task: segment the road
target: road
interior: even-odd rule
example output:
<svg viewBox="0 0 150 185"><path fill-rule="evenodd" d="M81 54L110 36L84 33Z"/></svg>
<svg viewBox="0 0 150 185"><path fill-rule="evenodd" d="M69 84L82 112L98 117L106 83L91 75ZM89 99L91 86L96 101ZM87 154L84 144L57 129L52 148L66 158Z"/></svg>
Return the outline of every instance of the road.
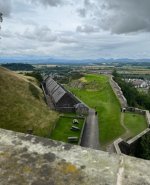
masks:
<svg viewBox="0 0 150 185"><path fill-rule="evenodd" d="M95 115L95 110L93 109L89 109L89 115L88 115L84 131L82 139L81 146L82 146L95 149L99 150L100 149L99 138L99 130L98 121L98 117L99 116Z"/></svg>

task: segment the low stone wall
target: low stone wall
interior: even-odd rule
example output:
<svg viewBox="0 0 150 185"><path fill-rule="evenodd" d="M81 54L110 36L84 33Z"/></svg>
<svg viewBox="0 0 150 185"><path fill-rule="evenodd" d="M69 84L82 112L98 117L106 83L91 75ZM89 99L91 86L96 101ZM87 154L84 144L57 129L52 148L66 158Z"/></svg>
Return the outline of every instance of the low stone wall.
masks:
<svg viewBox="0 0 150 185"><path fill-rule="evenodd" d="M130 107L126 107L126 111L131 112L137 113L138 114L145 115L146 114L146 110L138 109L140 108Z"/></svg>
<svg viewBox="0 0 150 185"><path fill-rule="evenodd" d="M121 150L119 146L120 143L124 141L123 140L122 138L118 138L115 142L114 140L114 147L117 154L121 154L122 153Z"/></svg>
<svg viewBox="0 0 150 185"><path fill-rule="evenodd" d="M3 185L52 185L52 184L59 185L76 185L74 184L87 185L119 185L123 184L128 185L150 185L150 161L142 160L135 158L123 155L112 155L108 153L99 150L95 150L88 148L83 148L79 146L72 145L57 141L54 141L47 138L43 138L31 135L27 135L6 130L0 129L0 154L0 167L1 171L0 176L0 184Z"/></svg>
<svg viewBox="0 0 150 185"><path fill-rule="evenodd" d="M121 107L124 107L122 108L127 107L127 101L123 94L122 90L121 89L117 83L113 80L113 76L111 76L110 79L110 84L113 90L121 105Z"/></svg>
<svg viewBox="0 0 150 185"><path fill-rule="evenodd" d="M84 121L80 135L80 136L79 140L78 145L81 145L83 134L85 127L86 123L86 119L85 117Z"/></svg>
<svg viewBox="0 0 150 185"><path fill-rule="evenodd" d="M55 109L60 112L67 113L75 112L75 108L73 107L56 107Z"/></svg>
<svg viewBox="0 0 150 185"><path fill-rule="evenodd" d="M127 155L131 155L134 156L136 152L137 148L138 145L143 136L148 135L146 134L150 134L150 130L149 128L145 130L138 135L128 141L125 141L121 138L117 139L114 143L114 147L117 154L121 154L122 153Z"/></svg>
<svg viewBox="0 0 150 185"><path fill-rule="evenodd" d="M148 126L150 129L150 114L148 110L146 110L145 113Z"/></svg>
<svg viewBox="0 0 150 185"><path fill-rule="evenodd" d="M127 105L127 101L123 95L123 94L120 87L118 85L113 79L111 75L110 83L114 92L118 98L120 102L123 109L128 112L133 112L138 114L145 115L145 116L147 123L148 128L146 129L142 132L133 138L127 141L125 141L121 138L119 138L113 143L114 145L115 150L117 154L119 154L123 153L129 155L134 155L137 146L139 142L144 135L150 134L150 114L148 110L143 110L138 108L132 107L128 107Z"/></svg>

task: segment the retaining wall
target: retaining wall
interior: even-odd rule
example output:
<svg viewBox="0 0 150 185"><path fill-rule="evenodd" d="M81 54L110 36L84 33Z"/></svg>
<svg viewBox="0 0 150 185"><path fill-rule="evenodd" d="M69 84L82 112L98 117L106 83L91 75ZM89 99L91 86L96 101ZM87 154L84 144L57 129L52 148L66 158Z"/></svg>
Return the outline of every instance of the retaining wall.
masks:
<svg viewBox="0 0 150 185"><path fill-rule="evenodd" d="M131 154L135 155L136 148L142 137L148 134L150 134L150 114L148 110L143 110L138 108L132 107L128 107L127 105L127 101L123 95L123 94L120 87L118 85L113 79L113 78L111 75L110 83L114 92L118 98L122 107L127 109L124 109L129 112L133 112L138 114L145 115L147 123L148 128L146 129L142 132L136 136L131 139L127 141L125 141L121 138L118 138L114 143L113 142L116 153L120 154L123 153L128 155Z"/></svg>
<svg viewBox="0 0 150 185"><path fill-rule="evenodd" d="M81 145L83 135L86 123L86 119L85 117L84 121L80 135L80 136L79 140L78 145Z"/></svg>
<svg viewBox="0 0 150 185"><path fill-rule="evenodd" d="M150 114L148 110L143 110L135 108L133 109L135 110L137 110L133 112L136 112L137 111L137 113L144 114L146 118L147 122L148 128L146 129L142 132L136 136L131 139L127 141L125 141L121 138L117 139L114 143L115 150L117 154L119 154L123 153L129 155L134 155L136 153L137 147L139 143L143 136L148 135L146 134L150 134ZM130 110L130 109L131 108L127 109Z"/></svg>
<svg viewBox="0 0 150 185"><path fill-rule="evenodd" d="M127 101L123 94L122 90L121 89L117 83L113 80L113 76L111 76L110 79L110 84L113 90L121 105L121 107L124 107L122 108L127 107Z"/></svg>
<svg viewBox="0 0 150 185"><path fill-rule="evenodd" d="M56 107L55 109L60 112L67 113L75 112L75 108L73 107Z"/></svg>

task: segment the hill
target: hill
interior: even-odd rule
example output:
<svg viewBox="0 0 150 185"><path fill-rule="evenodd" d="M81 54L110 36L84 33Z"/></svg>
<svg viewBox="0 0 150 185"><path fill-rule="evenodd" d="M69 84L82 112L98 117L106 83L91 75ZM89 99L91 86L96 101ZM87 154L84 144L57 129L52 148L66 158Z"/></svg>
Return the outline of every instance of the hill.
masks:
<svg viewBox="0 0 150 185"><path fill-rule="evenodd" d="M28 78L1 67L0 68L0 128L4 128L10 130L26 133L28 129L33 129L33 134L40 136L47 137L49 137L50 133L56 122L58 118L58 114L56 112L49 110L47 106L44 101L42 91L36 84L36 80L33 78Z"/></svg>
<svg viewBox="0 0 150 185"><path fill-rule="evenodd" d="M29 64L19 63L9 63L5 64L0 65L5 68L7 68L14 71L33 71L34 69L34 67L33 66Z"/></svg>

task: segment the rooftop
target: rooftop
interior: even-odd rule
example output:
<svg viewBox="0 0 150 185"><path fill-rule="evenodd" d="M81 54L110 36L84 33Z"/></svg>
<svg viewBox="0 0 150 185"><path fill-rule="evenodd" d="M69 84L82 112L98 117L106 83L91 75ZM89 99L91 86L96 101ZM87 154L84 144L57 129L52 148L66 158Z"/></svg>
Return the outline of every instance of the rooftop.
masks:
<svg viewBox="0 0 150 185"><path fill-rule="evenodd" d="M48 92L52 97L55 103L57 103L66 93L64 89L58 84L50 77L49 76L46 80L46 85Z"/></svg>

